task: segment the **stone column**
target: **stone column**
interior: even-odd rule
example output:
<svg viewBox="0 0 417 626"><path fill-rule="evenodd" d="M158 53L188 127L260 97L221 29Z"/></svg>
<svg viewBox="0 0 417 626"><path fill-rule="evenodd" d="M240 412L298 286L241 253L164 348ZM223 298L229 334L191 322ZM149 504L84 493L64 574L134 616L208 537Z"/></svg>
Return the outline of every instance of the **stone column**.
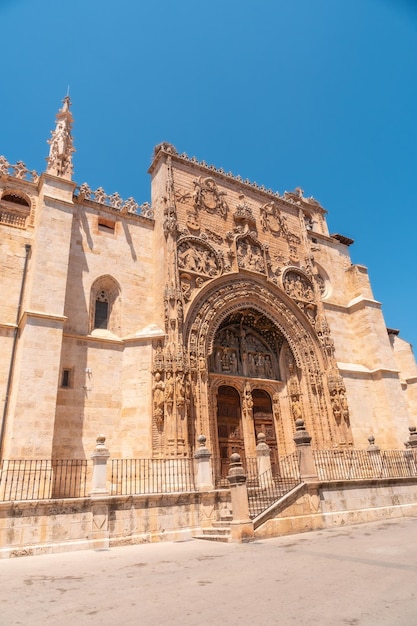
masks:
<svg viewBox="0 0 417 626"><path fill-rule="evenodd" d="M246 481L246 476L241 462L241 458L239 454L235 453L230 456L230 465L229 472L227 477L230 485L231 495L233 521L231 523L231 537L232 541L241 542L248 542L254 540L254 528L253 523L249 516L249 508Z"/></svg>
<svg viewBox="0 0 417 626"><path fill-rule="evenodd" d="M101 435L96 438L96 446L95 450L91 456L93 463L92 489L90 493L92 514L92 523L90 545L91 549L107 549L109 545L108 512L108 500L109 492L107 489L107 464L110 454L105 444L105 436Z"/></svg>
<svg viewBox="0 0 417 626"><path fill-rule="evenodd" d="M409 438L406 444L407 448L417 448L417 430L416 426L410 426L409 429Z"/></svg>
<svg viewBox="0 0 417 626"><path fill-rule="evenodd" d="M91 496L100 495L109 495L107 488L107 461L110 457L110 453L105 445L105 435L99 435L96 440L96 446L95 450L91 456L93 463L92 488L90 494Z"/></svg>
<svg viewBox="0 0 417 626"><path fill-rule="evenodd" d="M205 444L207 439L204 435L200 435L197 440L199 444L199 447L195 453L194 457L196 464L196 485L199 491L205 491L214 489L211 461L211 453Z"/></svg>
<svg viewBox="0 0 417 626"><path fill-rule="evenodd" d="M413 476L417 476L417 466L416 462L417 446L417 430L415 426L409 426L409 438L407 442L405 442L406 449L405 452L405 458L406 458L410 473Z"/></svg>
<svg viewBox="0 0 417 626"><path fill-rule="evenodd" d="M266 442L266 435L263 433L259 433L257 437L258 442L256 447L256 451L258 471L259 476L262 475L267 475L272 477L271 463L270 452L270 448Z"/></svg>
<svg viewBox="0 0 417 626"><path fill-rule="evenodd" d="M369 445L367 449L372 470L377 477L382 477L383 470L380 452L380 448L375 443L375 438L372 434L368 438Z"/></svg>
<svg viewBox="0 0 417 626"><path fill-rule="evenodd" d="M318 480L318 478L311 446L311 437L305 427L304 420L300 418L295 421L296 429L293 439L297 447L299 462L300 477L303 482L313 482Z"/></svg>

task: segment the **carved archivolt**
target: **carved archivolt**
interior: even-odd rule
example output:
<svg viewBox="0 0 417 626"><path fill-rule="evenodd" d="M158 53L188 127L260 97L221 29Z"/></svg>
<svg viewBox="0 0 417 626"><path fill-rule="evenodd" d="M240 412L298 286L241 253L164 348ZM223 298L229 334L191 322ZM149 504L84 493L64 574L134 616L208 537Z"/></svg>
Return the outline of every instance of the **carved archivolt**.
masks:
<svg viewBox="0 0 417 626"><path fill-rule="evenodd" d="M190 238L181 239L178 244L178 265L179 269L196 274L207 276L212 278L220 275L222 270L222 266L220 257L210 245L196 238L188 237Z"/></svg>
<svg viewBox="0 0 417 626"><path fill-rule="evenodd" d="M213 178L209 177L205 178L201 177L193 181L194 187L195 187L193 195L194 205L197 210L205 210L211 213L216 213L225 218L227 217L228 207L226 200L225 201L226 192L218 190L216 183Z"/></svg>
<svg viewBox="0 0 417 626"><path fill-rule="evenodd" d="M268 318L287 340L297 366L306 372L312 389L318 393L322 391L322 377L324 370L324 363L319 359L320 349L317 338L308 331L299 318L290 309L285 303L269 290L254 282L250 282L240 279L236 279L201 295L196 305L188 314L186 334L188 338L188 349L190 357L190 366L192 370L199 370L204 376L208 354L214 354L216 332L232 313L240 311L248 306Z"/></svg>

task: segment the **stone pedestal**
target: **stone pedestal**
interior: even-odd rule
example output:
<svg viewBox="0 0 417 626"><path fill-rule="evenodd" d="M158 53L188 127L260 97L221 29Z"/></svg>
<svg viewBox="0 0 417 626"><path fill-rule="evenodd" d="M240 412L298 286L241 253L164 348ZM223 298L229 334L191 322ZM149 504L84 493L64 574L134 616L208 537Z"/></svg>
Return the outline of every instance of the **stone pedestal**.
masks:
<svg viewBox="0 0 417 626"><path fill-rule="evenodd" d="M95 450L91 456L93 464L92 489L90 493L91 496L100 495L108 495L109 493L107 489L107 461L110 457L110 453L105 445L105 437L101 435L96 438L96 446Z"/></svg>
<svg viewBox="0 0 417 626"><path fill-rule="evenodd" d="M93 549L107 549L109 545L108 512L108 502L107 497L109 493L107 489L107 464L110 454L105 444L105 437L101 435L96 440L97 444L95 450L91 456L93 464L92 489L90 493L92 501L92 525L90 541L90 547Z"/></svg>
<svg viewBox="0 0 417 626"><path fill-rule="evenodd" d="M203 491L214 489L211 461L211 454L209 450L205 445L206 441L206 437L203 435L198 436L199 447L194 456L196 467L196 485L198 490Z"/></svg>
<svg viewBox="0 0 417 626"><path fill-rule="evenodd" d="M258 474L260 478L262 475L262 485L264 485L272 483L271 453L270 448L266 442L266 437L264 433L259 433L257 437L258 443L256 449L257 464Z"/></svg>
<svg viewBox="0 0 417 626"><path fill-rule="evenodd" d="M249 516L248 496L246 482L246 476L241 461L240 455L235 453L231 455L229 472L227 477L230 485L231 492L232 512L233 520L231 523L231 537L232 541L241 542L248 542L254 540L254 528L253 523Z"/></svg>
<svg viewBox="0 0 417 626"><path fill-rule="evenodd" d="M296 420L296 431L293 438L297 448L299 464L300 477L303 482L314 482L318 480L318 477L315 465L312 448L311 447L311 437L305 428L304 421L300 418Z"/></svg>

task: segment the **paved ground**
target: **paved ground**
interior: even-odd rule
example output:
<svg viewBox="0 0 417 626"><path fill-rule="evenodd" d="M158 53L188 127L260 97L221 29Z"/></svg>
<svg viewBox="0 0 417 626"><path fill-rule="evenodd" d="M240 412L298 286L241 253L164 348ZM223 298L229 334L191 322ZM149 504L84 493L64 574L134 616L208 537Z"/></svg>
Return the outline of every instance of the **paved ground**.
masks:
<svg viewBox="0 0 417 626"><path fill-rule="evenodd" d="M59 626L100 624L100 626L177 624L182 625L232 624L249 625L308 625L413 626L417 624L417 519L413 518L326 530L241 545L215 543L198 540L117 548L106 551L88 551L4 560L0 561L0 626L55 624Z"/></svg>

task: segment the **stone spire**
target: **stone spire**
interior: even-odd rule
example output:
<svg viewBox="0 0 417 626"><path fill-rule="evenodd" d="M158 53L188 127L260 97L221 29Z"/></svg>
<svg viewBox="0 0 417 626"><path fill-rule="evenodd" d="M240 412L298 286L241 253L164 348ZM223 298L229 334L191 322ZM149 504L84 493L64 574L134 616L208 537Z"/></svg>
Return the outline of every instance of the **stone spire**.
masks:
<svg viewBox="0 0 417 626"><path fill-rule="evenodd" d="M70 110L71 103L68 94L63 100L63 106L58 112L56 118L56 126L51 135L51 139L47 141L50 145L50 151L47 160L47 172L55 176L63 178L67 180L71 180L73 171L72 158L72 154L75 150L73 147L73 140L71 131L73 120Z"/></svg>

